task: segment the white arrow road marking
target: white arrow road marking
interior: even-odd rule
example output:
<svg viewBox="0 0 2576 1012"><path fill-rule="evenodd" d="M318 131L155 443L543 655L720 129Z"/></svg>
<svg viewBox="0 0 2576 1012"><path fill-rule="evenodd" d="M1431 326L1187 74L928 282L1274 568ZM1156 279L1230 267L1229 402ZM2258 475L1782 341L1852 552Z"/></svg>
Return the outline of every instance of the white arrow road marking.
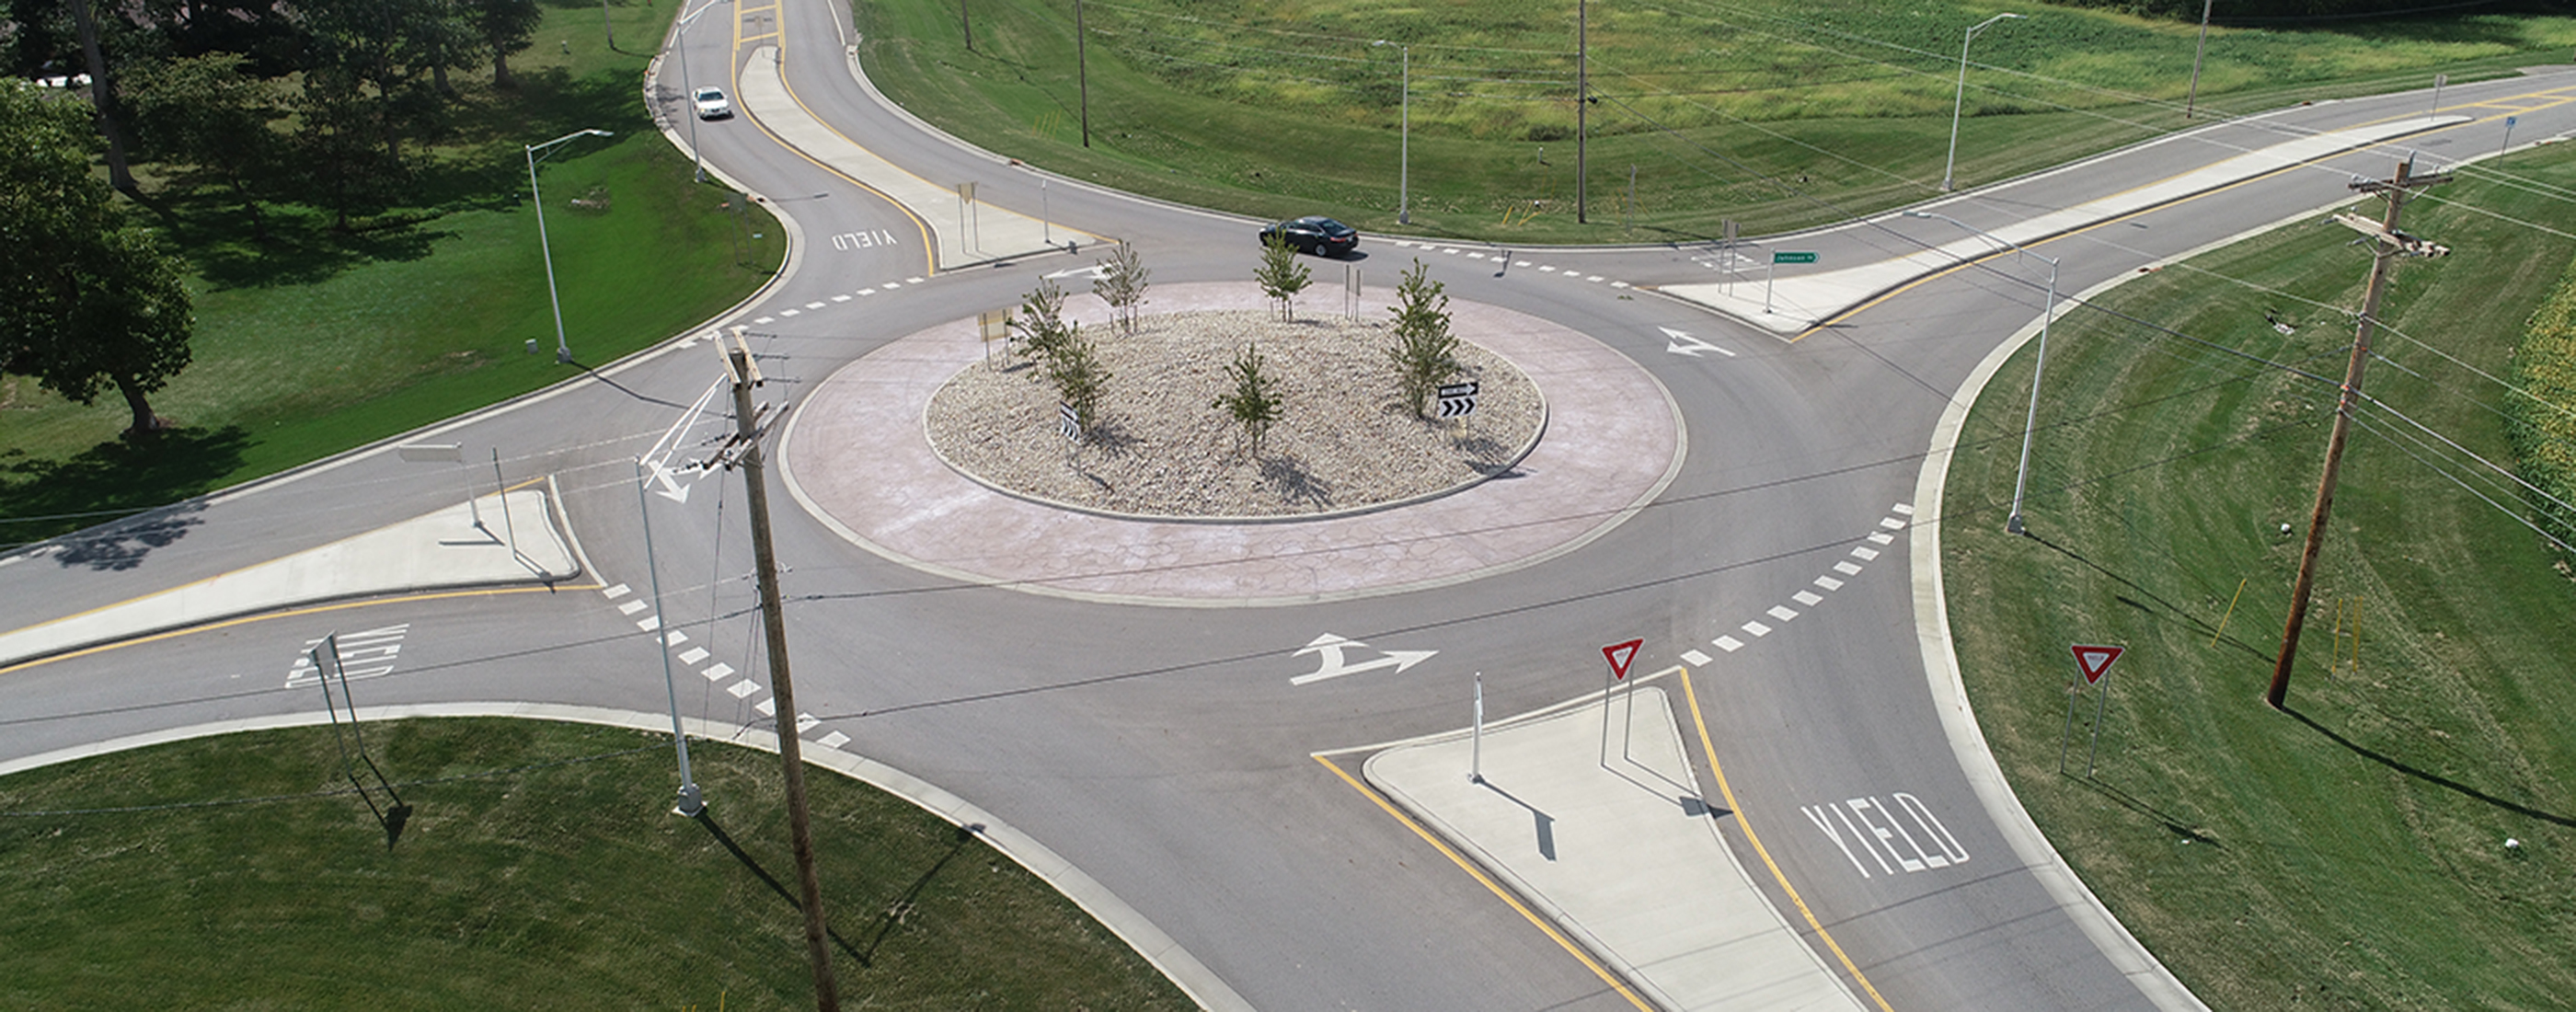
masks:
<svg viewBox="0 0 2576 1012"><path fill-rule="evenodd" d="M1095 264L1089 267L1068 269L1043 275L1046 279L1059 279L1085 276L1095 278L1105 277L1106 265Z"/></svg>
<svg viewBox="0 0 2576 1012"><path fill-rule="evenodd" d="M1682 331L1667 327L1658 327L1668 339L1668 352L1696 358L1701 352L1714 351L1726 357L1737 357L1735 352L1706 342Z"/></svg>
<svg viewBox="0 0 2576 1012"><path fill-rule="evenodd" d="M661 487L654 493L684 504L697 476L705 470L696 464L685 464L675 471L670 465L671 459L678 451L680 442L685 433L700 421L711 417L707 411L708 405L727 382L720 377L655 444L642 458L642 463ZM681 484L676 477L680 472L691 475L690 484Z"/></svg>
<svg viewBox="0 0 2576 1012"><path fill-rule="evenodd" d="M1399 673L1437 654L1437 650L1407 651L1383 651L1383 657L1354 665L1347 662L1343 652L1345 648L1362 648L1367 644L1325 632L1291 656L1301 656L1311 653L1321 653L1321 665L1317 671L1291 678L1291 685L1303 685L1316 681L1391 667Z"/></svg>

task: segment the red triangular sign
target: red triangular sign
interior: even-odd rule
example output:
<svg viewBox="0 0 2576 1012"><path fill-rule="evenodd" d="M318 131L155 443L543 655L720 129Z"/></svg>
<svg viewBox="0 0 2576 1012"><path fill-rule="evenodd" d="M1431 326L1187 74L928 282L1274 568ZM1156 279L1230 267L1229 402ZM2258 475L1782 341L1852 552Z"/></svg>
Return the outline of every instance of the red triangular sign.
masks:
<svg viewBox="0 0 2576 1012"><path fill-rule="evenodd" d="M1623 679L1644 641L1640 638L1601 648L1616 678Z"/></svg>
<svg viewBox="0 0 2576 1012"><path fill-rule="evenodd" d="M2125 651L2124 646L2074 645L2070 647L2088 686L2096 684L2106 675L2109 668Z"/></svg>

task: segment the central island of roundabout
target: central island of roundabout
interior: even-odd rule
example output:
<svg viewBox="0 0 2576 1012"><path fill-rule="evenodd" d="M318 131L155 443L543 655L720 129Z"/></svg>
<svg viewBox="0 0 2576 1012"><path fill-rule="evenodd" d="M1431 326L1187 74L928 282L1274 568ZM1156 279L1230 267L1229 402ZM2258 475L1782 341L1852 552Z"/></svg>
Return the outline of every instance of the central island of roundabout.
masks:
<svg viewBox="0 0 2576 1012"><path fill-rule="evenodd" d="M854 544L901 564L961 581L1086 600L1176 606L1260 606L1324 602L1452 585L1534 564L1576 550L1634 515L1671 483L1682 463L1686 437L1670 394L1644 369L1588 334L1490 304L1451 302L1451 326L1489 399L1474 424L1403 422L1440 436L1408 446L1313 444L1251 480L1289 503L1264 502L1252 487L1229 488L1207 457L1245 452L1233 436L1204 432L1191 451L1158 461L1133 426L1109 429L1102 445L1074 446L1056 435L1053 421L1009 413L1006 387L1035 381L997 370L975 320L960 320L897 339L827 378L794 412L779 453L787 489L808 512ZM1273 304L1251 283L1155 286L1139 329L1237 331ZM1366 344L1361 357L1383 358L1392 292L1367 290L1351 318L1319 317L1321 339ZM1239 349L1232 334L1164 343L1195 360L1180 373L1219 374ZM1103 347L1121 341L1106 305L1087 293L1067 297L1064 314ZM1389 366L1380 381L1339 383L1360 413L1384 412L1394 380ZM1293 380L1296 348L1268 336L1261 350L1271 367ZM1122 381L1154 382L1113 370L1103 420L1117 423ZM1274 446L1301 423L1295 402L1268 437ZM1225 427L1223 412L1207 406L1202 426ZM1136 489L1158 480L1168 488L1140 499ZM1442 460L1434 443L1458 449L1457 460Z"/></svg>

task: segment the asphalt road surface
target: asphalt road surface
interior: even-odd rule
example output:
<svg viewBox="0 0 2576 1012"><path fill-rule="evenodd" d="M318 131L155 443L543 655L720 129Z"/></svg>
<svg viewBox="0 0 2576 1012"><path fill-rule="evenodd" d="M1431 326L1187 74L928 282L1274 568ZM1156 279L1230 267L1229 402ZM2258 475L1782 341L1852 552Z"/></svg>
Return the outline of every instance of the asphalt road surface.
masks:
<svg viewBox="0 0 2576 1012"><path fill-rule="evenodd" d="M1833 568L1890 516L2000 525L2002 516L1940 518L1913 497L1933 424L1980 359L2041 312L2043 276L2007 257L1922 280L1791 341L1650 290L1717 279L1718 250L1703 246L1515 251L1511 269L1364 237L1372 284L1421 255L1454 297L1536 315L1590 335L1651 371L1680 407L1688 438L1683 468L1655 502L1575 553L1452 587L1292 606L1174 608L1086 601L942 579L862 551L773 492L800 706L859 752L954 792L1044 842L1142 912L1259 1009L1605 1009L1630 1007L1604 981L1310 756L1459 726L1471 672L1482 672L1490 713L1534 711L1597 687L1600 645L1642 636L1647 670L1694 650L1718 758L1785 877L1891 1008L2123 1009L2150 1004L2020 865L1958 765L1927 687L1904 533L1829 601L1757 640L1737 631ZM510 481L552 476L592 573L587 580L529 592L393 600L225 626L0 672L0 760L164 728L319 708L315 692L286 682L308 639L398 626L399 663L355 686L361 704L534 700L655 712L665 707L660 648L598 585L649 584L639 498L648 498L664 621L737 670L761 670L740 476L689 474L686 498L638 495L636 462L722 375L713 345L690 335L622 363L583 361L561 386L405 439L462 443L470 460L497 449ZM1091 266L1093 236L1134 242L1160 283L1245 280L1258 259L1250 221L1052 181L932 134L873 99L848 71L846 9L803 0L783 8L716 7L687 36L695 83L730 80L755 45L783 46L788 84L817 117L924 180L979 181L981 202L1044 215L1086 248L935 271L919 219L778 142L749 116L695 125L707 164L771 201L799 239L789 270L738 313L769 382L762 399L790 406L833 371L902 335L1015 303L1042 274ZM461 488L454 466L403 463L382 446L0 560L0 628L18 628L226 572L455 503ZM2344 194L2351 176L2387 176L2396 151L2349 152L2033 245L2062 262L2058 290L2072 293ZM1996 198L1958 194L1939 210L1989 229L2300 135L2426 111L2421 93L2295 108L2115 154ZM1810 824L1806 809L1901 792L1921 800L1974 859L1916 872L1864 863ZM2443 108L2479 118L2397 144L2443 160L2493 146L2509 109L2524 140L2576 129L2576 79L2545 76L2445 88ZM1955 240L1955 225L1915 220L1798 236L1831 266ZM1295 652L1325 632L1436 657L1410 669L1291 685L1316 662ZM756 703L684 683L682 709L717 723L765 724ZM667 64L656 100L685 140L685 88ZM1668 329L1733 354L1686 354ZM817 240L841 233L890 237L868 246ZM997 538L994 552L1044 552Z"/></svg>

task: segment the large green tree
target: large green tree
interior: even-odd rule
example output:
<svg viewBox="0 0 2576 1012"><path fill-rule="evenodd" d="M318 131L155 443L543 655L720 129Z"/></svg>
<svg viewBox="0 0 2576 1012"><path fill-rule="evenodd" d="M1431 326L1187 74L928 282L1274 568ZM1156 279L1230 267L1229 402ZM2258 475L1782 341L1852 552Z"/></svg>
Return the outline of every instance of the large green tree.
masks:
<svg viewBox="0 0 2576 1012"><path fill-rule="evenodd" d="M0 83L0 371L33 377L44 387L86 406L111 387L123 397L132 413L131 435L162 427L146 399L189 363L193 318L177 260L161 249L150 233L131 221L118 197L92 174L90 155L98 141L87 109L19 82Z"/></svg>
<svg viewBox="0 0 2576 1012"><path fill-rule="evenodd" d="M127 80L138 126L152 153L192 167L226 187L244 208L259 239L269 237L260 202L272 194L286 173L285 137L270 126L286 114L279 85L245 73L246 58L233 52L146 62L134 68Z"/></svg>
<svg viewBox="0 0 2576 1012"><path fill-rule="evenodd" d="M516 84L508 63L508 55L527 49L545 13L535 0L465 0L465 15L467 23L493 61L493 84L500 88L513 88Z"/></svg>

